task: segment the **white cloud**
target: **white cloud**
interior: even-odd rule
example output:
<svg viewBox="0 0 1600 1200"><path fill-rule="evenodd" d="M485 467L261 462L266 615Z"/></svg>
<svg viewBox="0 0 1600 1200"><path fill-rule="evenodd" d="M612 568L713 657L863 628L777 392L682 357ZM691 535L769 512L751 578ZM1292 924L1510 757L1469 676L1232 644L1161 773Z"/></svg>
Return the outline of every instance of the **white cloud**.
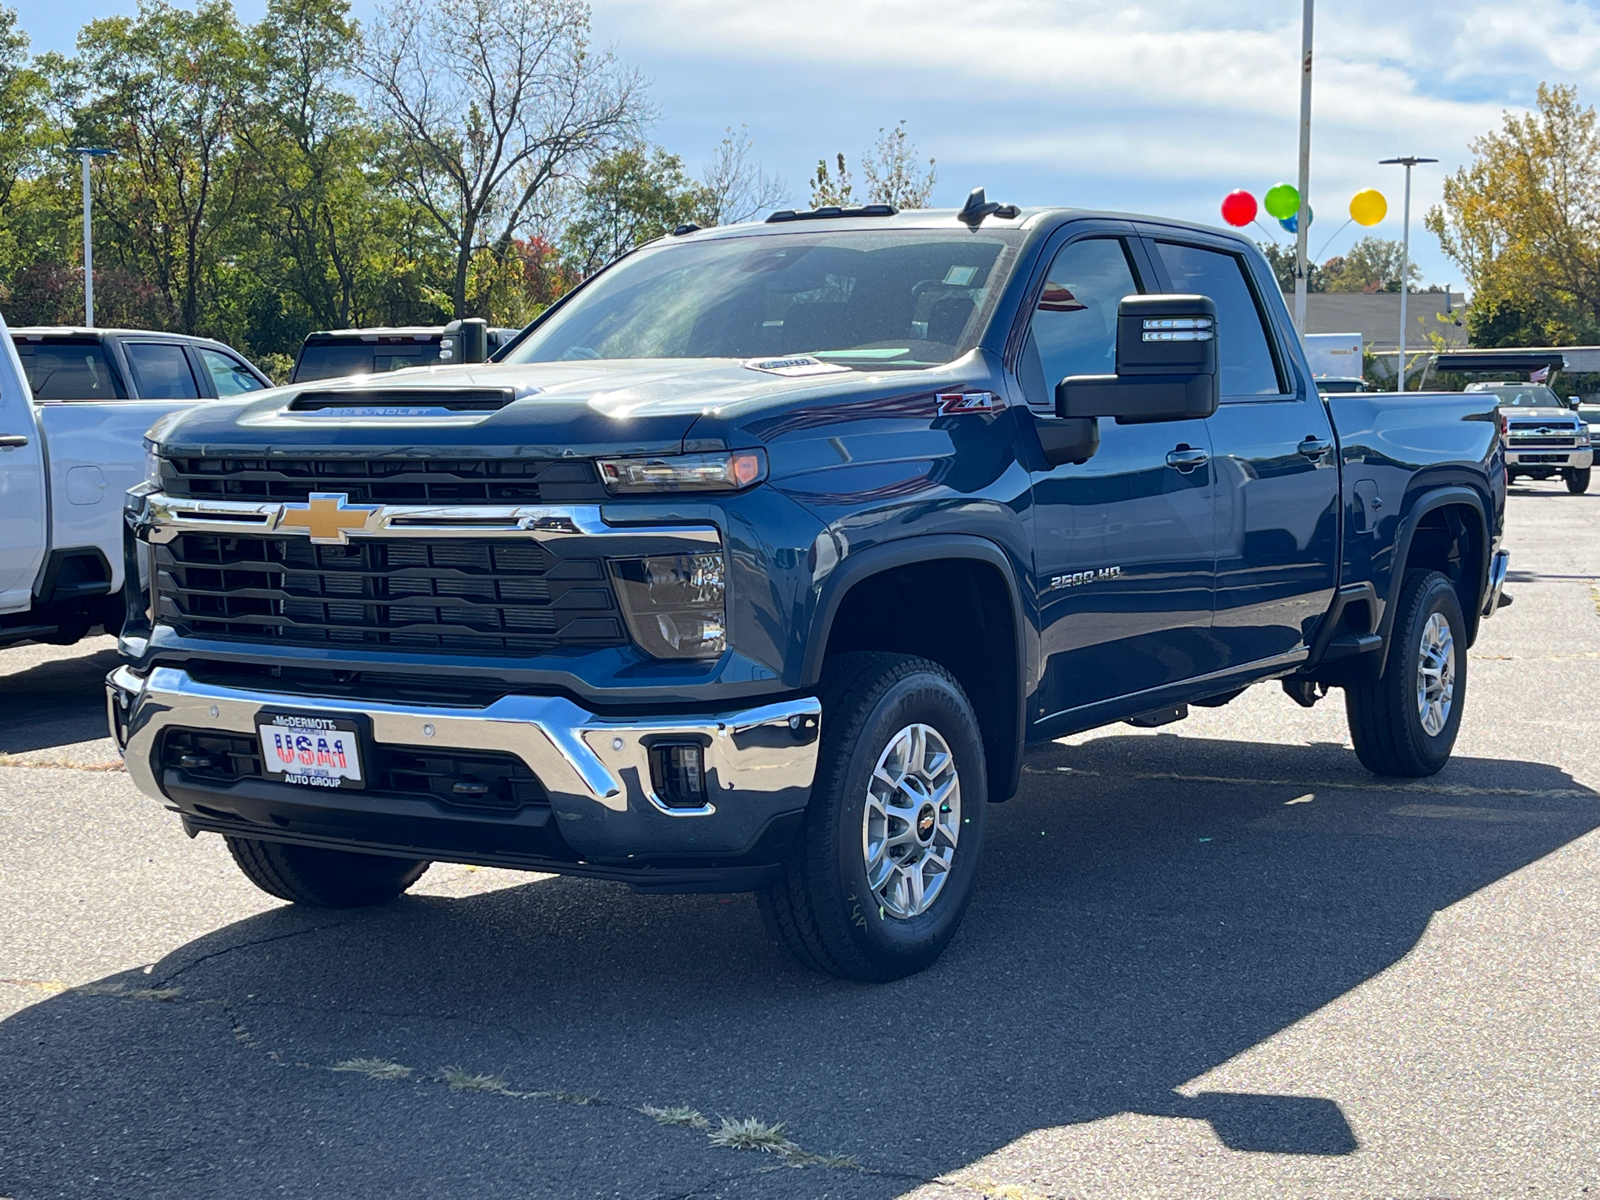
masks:
<svg viewBox="0 0 1600 1200"><path fill-rule="evenodd" d="M905 116L921 149L940 158L943 199L955 200L979 170L1000 174L1030 202L1078 202L1078 195L1036 194L1068 184L1105 202L1149 212L1153 195L1176 214L1214 221L1220 195L1235 185L1258 191L1295 172L1298 105L1299 5L1193 0L1128 5L1110 0L808 0L758 4L743 0L597 0L597 22L625 58L643 59L675 126L752 120L765 156L785 155L784 168L801 172L831 148L864 149L879 126ZM1359 187L1379 186L1389 195L1394 215L1380 232L1398 235L1400 178L1396 168L1378 168L1376 159L1412 152L1444 159L1440 167L1417 173L1413 220L1438 197L1443 173L1467 158L1469 141L1528 103L1539 80L1585 83L1600 61L1600 16L1592 5L1564 0L1521 0L1517 3L1369 0L1323 0L1318 10L1313 109L1313 201L1326 211L1318 231ZM678 109L699 95L719 110L708 123ZM1453 269L1433 249L1429 272L1445 279Z"/></svg>

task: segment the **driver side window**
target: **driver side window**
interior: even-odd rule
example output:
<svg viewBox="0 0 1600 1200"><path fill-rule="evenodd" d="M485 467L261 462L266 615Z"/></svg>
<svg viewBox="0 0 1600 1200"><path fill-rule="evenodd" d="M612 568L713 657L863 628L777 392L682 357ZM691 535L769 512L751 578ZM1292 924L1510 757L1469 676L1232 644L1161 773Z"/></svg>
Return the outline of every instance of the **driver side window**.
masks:
<svg viewBox="0 0 1600 1200"><path fill-rule="evenodd" d="M1060 250L1051 265L1031 321L1030 331L1019 366L1020 381L1030 406L1054 411L1055 385L1069 375L1114 374L1117 311L1123 297L1140 292L1124 240L1111 237L1079 240Z"/></svg>

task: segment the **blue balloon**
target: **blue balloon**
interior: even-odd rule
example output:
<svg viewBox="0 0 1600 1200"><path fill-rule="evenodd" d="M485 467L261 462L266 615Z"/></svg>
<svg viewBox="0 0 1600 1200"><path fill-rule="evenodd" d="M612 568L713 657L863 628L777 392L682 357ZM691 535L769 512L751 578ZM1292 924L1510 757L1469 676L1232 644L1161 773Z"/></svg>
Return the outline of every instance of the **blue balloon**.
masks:
<svg viewBox="0 0 1600 1200"><path fill-rule="evenodd" d="M1298 213L1278 221L1279 225L1289 233L1298 233ZM1314 211L1307 205L1308 225L1314 222Z"/></svg>

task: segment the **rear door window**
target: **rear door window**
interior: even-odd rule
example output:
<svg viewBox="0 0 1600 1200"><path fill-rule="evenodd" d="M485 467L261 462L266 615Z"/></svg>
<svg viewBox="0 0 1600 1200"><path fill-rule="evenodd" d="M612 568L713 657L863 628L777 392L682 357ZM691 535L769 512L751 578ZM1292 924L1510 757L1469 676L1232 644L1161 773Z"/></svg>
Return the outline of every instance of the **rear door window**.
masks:
<svg viewBox="0 0 1600 1200"><path fill-rule="evenodd" d="M40 401L61 400L111 400L127 398L127 391L111 363L104 346L95 339L35 341L19 338L14 341L35 399Z"/></svg>
<svg viewBox="0 0 1600 1200"><path fill-rule="evenodd" d="M229 355L201 346L198 350L201 361L210 375L219 398L226 398L261 389L266 386L241 362Z"/></svg>
<svg viewBox="0 0 1600 1200"><path fill-rule="evenodd" d="M184 346L176 342L124 342L124 351L128 358L137 391L141 399L198 399L201 395Z"/></svg>
<svg viewBox="0 0 1600 1200"><path fill-rule="evenodd" d="M1245 273L1245 266L1239 256L1227 252L1177 243L1157 242L1157 248L1174 293L1203 295L1212 298L1217 310L1221 397L1248 398L1285 393L1270 346L1265 319Z"/></svg>

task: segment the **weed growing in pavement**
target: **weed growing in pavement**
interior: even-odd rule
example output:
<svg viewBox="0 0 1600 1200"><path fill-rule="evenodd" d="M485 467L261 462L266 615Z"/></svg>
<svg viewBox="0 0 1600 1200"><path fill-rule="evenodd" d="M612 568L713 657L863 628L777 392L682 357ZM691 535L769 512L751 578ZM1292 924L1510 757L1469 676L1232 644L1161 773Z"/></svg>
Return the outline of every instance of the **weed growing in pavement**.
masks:
<svg viewBox="0 0 1600 1200"><path fill-rule="evenodd" d="M708 1134L711 1144L734 1149L760 1151L792 1157L803 1153L797 1145L785 1136L783 1123L769 1124L753 1117L740 1120L722 1119L721 1127Z"/></svg>
<svg viewBox="0 0 1600 1200"><path fill-rule="evenodd" d="M663 1125L685 1127L700 1130L711 1130L711 1124L700 1112L687 1106L672 1106L664 1108L648 1105L644 1105L638 1111Z"/></svg>
<svg viewBox="0 0 1600 1200"><path fill-rule="evenodd" d="M340 1062L329 1069L338 1072L348 1072L361 1073L377 1079L392 1080L408 1079L413 1073L413 1068L378 1058L355 1058Z"/></svg>
<svg viewBox="0 0 1600 1200"><path fill-rule="evenodd" d="M499 1076L471 1074L459 1066L443 1066L441 1070L441 1077L452 1090L489 1092L513 1096L521 1095L509 1089L504 1079Z"/></svg>

